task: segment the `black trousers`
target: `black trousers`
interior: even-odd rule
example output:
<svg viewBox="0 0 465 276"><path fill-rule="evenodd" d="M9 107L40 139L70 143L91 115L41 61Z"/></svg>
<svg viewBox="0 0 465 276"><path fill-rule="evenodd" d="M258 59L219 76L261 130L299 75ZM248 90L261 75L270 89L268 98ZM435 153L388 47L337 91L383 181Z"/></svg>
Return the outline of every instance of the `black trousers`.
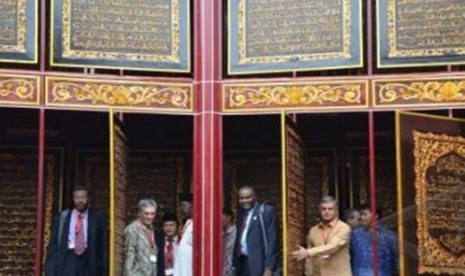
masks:
<svg viewBox="0 0 465 276"><path fill-rule="evenodd" d="M239 265L240 269L239 270L237 276L250 276L250 273L248 261L248 257L244 255L241 255L239 258Z"/></svg>
<svg viewBox="0 0 465 276"><path fill-rule="evenodd" d="M68 250L67 253L65 267L66 274L62 276L86 276L90 274L87 271L86 259L87 252L85 252L81 255L79 255L79 256L75 254L74 250Z"/></svg>

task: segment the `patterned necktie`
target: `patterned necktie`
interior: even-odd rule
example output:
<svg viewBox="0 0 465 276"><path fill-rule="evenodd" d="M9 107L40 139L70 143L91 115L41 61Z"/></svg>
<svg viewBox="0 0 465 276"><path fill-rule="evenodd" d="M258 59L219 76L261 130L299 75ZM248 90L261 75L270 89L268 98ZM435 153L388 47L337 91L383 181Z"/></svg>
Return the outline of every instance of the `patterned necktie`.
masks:
<svg viewBox="0 0 465 276"><path fill-rule="evenodd" d="M85 249L84 227L83 222L83 216L80 212L77 216L77 218L75 230L75 244L74 251L76 255L81 255L84 253Z"/></svg>
<svg viewBox="0 0 465 276"><path fill-rule="evenodd" d="M174 260L173 259L174 255L173 240L171 239L167 239L166 254L166 258L165 269L169 269L173 267Z"/></svg>

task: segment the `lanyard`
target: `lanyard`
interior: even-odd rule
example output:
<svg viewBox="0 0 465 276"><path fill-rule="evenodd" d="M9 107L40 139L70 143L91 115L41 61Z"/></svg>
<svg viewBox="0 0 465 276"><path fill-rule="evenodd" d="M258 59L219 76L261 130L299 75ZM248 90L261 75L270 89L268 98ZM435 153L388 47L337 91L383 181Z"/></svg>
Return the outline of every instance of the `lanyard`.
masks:
<svg viewBox="0 0 465 276"><path fill-rule="evenodd" d="M337 226L338 222L338 220L337 220L334 226L334 227L329 228L329 230L326 228L323 229L322 234L323 241L325 245L328 243L329 237L333 229Z"/></svg>

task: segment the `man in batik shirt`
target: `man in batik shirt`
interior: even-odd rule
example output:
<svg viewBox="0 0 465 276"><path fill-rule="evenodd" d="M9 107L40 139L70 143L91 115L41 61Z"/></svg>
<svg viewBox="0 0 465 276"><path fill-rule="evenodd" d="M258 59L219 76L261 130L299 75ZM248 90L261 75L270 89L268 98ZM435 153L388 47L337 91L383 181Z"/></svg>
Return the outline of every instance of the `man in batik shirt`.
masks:
<svg viewBox="0 0 465 276"><path fill-rule="evenodd" d="M138 208L139 206L138 219L127 226L124 232L125 238L124 251L125 255L124 268L124 276L157 276L157 247L156 245L153 224L157 211L157 205L155 201L150 199L143 199L139 201Z"/></svg>
<svg viewBox="0 0 465 276"><path fill-rule="evenodd" d="M378 276L392 276L398 269L398 242L396 234L384 226L378 224L377 222L380 216L380 211L377 210L376 215L373 213L369 204L365 204L360 207L361 217L361 227L352 231L350 247L352 267L354 276L374 276L373 257L374 234L376 230L378 245L378 256L377 260L378 264Z"/></svg>

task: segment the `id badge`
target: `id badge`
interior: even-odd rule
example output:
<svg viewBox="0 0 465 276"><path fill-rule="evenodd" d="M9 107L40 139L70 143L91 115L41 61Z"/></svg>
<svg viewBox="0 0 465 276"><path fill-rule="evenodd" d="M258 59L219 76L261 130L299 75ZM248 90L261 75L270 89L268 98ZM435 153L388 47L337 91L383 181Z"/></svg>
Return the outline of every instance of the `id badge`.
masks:
<svg viewBox="0 0 465 276"><path fill-rule="evenodd" d="M170 269L166 269L165 271L165 275L168 276L174 275L174 269L172 268Z"/></svg>
<svg viewBox="0 0 465 276"><path fill-rule="evenodd" d="M155 255L150 255L150 261L154 263L158 262L157 261L157 256Z"/></svg>

